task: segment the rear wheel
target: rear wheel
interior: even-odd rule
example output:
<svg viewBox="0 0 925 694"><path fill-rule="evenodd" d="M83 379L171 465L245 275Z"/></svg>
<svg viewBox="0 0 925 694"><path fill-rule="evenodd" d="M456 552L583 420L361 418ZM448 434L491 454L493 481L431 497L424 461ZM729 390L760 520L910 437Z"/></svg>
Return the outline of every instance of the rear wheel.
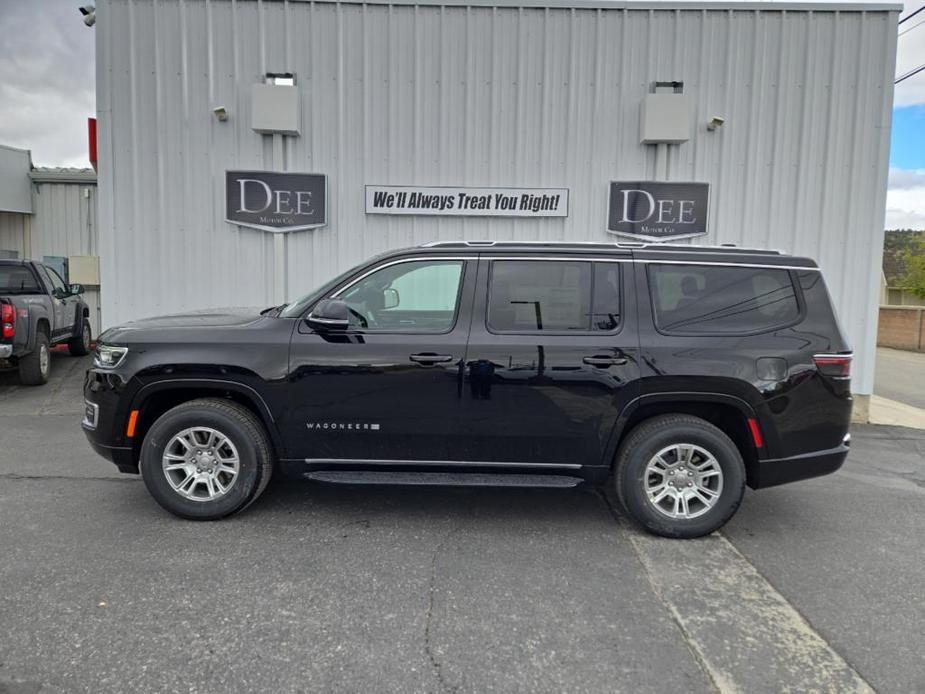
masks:
<svg viewBox="0 0 925 694"><path fill-rule="evenodd" d="M261 422L250 410L234 402L216 399L199 399L182 404L168 411L155 422L145 436L140 457L140 470L148 490L162 507L180 517L197 520L215 520L239 512L258 498L268 484L272 471L272 455L266 433Z"/></svg>
<svg viewBox="0 0 925 694"><path fill-rule="evenodd" d="M664 415L647 420L634 429L620 447L616 463L616 491L621 507L636 522L650 532L667 537L690 538L708 534L723 526L737 510L744 494L745 470L741 455L734 443L725 433L705 420L687 415Z"/></svg>
<svg viewBox="0 0 925 694"><path fill-rule="evenodd" d="M50 371L50 355L48 338L44 330L39 329L36 335L34 350L19 360L19 371L20 381L25 385L42 385L48 382Z"/></svg>
<svg viewBox="0 0 925 694"><path fill-rule="evenodd" d="M90 353L91 339L91 327L88 319L84 319L79 333L74 336L68 343L69 353L73 356L84 356Z"/></svg>

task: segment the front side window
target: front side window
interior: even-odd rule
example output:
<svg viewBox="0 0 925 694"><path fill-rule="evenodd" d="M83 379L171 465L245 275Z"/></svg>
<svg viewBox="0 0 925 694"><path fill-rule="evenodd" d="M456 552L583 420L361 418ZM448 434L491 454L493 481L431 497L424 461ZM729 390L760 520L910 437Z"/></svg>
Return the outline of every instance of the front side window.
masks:
<svg viewBox="0 0 925 694"><path fill-rule="evenodd" d="M611 331L618 327L620 319L620 269L617 263L595 263L588 261L534 261L496 260L491 263L488 315L488 327L495 332L528 332Z"/></svg>
<svg viewBox="0 0 925 694"><path fill-rule="evenodd" d="M789 271L782 269L715 266L680 265L662 265L653 263L648 265L648 276L657 327L663 332L685 334L747 334L771 330L791 323L799 318L800 310Z"/></svg>
<svg viewBox="0 0 925 694"><path fill-rule="evenodd" d="M55 270L46 266L45 269L53 287L57 292L59 296L65 296L68 292L64 282Z"/></svg>
<svg viewBox="0 0 925 694"><path fill-rule="evenodd" d="M454 325L464 266L464 261L423 260L393 264L377 270L337 295L346 302L350 311L350 327L359 330L435 332L447 332Z"/></svg>

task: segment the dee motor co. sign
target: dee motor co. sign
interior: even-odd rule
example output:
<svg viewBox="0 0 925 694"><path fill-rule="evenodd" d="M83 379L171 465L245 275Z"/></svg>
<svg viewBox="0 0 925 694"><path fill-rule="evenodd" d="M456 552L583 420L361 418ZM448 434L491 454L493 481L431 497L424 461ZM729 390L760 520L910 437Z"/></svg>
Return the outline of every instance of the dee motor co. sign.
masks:
<svg viewBox="0 0 925 694"><path fill-rule="evenodd" d="M551 217L568 217L568 189L497 188L448 187L395 186L366 185L366 214L453 216Z"/></svg>
<svg viewBox="0 0 925 694"><path fill-rule="evenodd" d="M707 211L710 186L706 183L636 181L632 182L611 182L609 198L608 231L623 236L652 241L698 236L706 233Z"/></svg>
<svg viewBox="0 0 925 694"><path fill-rule="evenodd" d="M287 232L319 227L327 224L327 177L321 174L242 170L226 171L225 191L226 203L226 221L242 226L273 232Z"/></svg>

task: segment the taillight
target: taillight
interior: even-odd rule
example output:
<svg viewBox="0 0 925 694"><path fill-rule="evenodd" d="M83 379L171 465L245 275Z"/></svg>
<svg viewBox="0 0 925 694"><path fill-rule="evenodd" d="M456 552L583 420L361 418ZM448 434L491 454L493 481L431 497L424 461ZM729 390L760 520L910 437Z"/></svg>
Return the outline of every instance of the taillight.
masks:
<svg viewBox="0 0 925 694"><path fill-rule="evenodd" d="M12 338L15 334L15 330L16 312L15 307L10 304L5 303L0 306L0 327L2 327L2 338Z"/></svg>
<svg viewBox="0 0 925 694"><path fill-rule="evenodd" d="M852 355L848 354L844 355L836 354L816 354L813 358L815 364L818 370L822 375L838 379L849 379L851 374Z"/></svg>

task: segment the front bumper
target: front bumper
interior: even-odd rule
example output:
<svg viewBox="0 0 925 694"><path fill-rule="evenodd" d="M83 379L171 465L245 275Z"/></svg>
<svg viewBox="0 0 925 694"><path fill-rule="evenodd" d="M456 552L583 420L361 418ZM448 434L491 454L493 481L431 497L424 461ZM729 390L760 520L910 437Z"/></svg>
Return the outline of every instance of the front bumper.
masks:
<svg viewBox="0 0 925 694"><path fill-rule="evenodd" d="M96 440L93 431L84 428L84 432L91 446L95 452L116 465L120 472L134 474L138 474L139 472L137 464L134 459L133 449L130 447L125 447L107 446L100 443Z"/></svg>
<svg viewBox="0 0 925 694"><path fill-rule="evenodd" d="M91 368L87 373L84 389L85 410L81 426L88 441L96 453L115 464L121 472L137 474L138 470L132 440L125 437L124 430L127 413L122 410L127 406L121 395L123 384L120 378L109 372L101 372Z"/></svg>
<svg viewBox="0 0 925 694"><path fill-rule="evenodd" d="M754 463L749 475L749 486L756 489L769 487L833 473L841 468L850 451L850 434L846 434L841 445L834 448L785 458L759 460Z"/></svg>

